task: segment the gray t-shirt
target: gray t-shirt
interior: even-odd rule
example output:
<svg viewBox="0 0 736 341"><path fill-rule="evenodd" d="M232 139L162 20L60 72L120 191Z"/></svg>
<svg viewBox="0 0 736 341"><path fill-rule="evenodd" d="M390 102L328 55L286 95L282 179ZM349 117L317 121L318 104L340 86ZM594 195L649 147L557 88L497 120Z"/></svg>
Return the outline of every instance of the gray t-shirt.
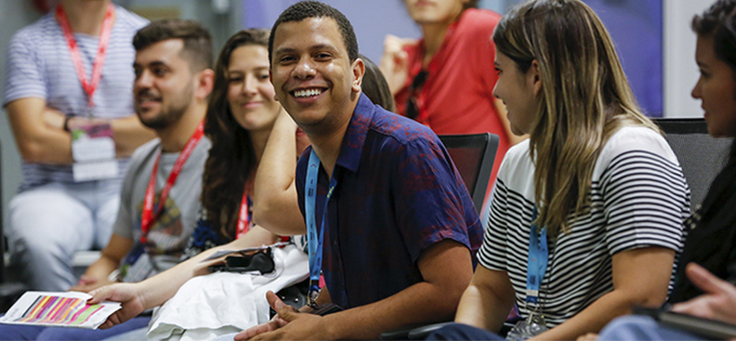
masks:
<svg viewBox="0 0 736 341"><path fill-rule="evenodd" d="M145 144L136 150L131 158L130 164L122 184L120 208L112 232L124 238L133 239L134 245L121 263L121 272L125 282L139 281L154 275L171 267L177 263L195 227L200 206L200 198L204 165L211 142L204 136L185 163L165 203L164 208L149 231L145 252L140 241L141 235L141 220L144 197L160 147L160 140L156 139ZM158 207L161 191L180 153L163 153L161 158L157 175L154 208Z"/></svg>

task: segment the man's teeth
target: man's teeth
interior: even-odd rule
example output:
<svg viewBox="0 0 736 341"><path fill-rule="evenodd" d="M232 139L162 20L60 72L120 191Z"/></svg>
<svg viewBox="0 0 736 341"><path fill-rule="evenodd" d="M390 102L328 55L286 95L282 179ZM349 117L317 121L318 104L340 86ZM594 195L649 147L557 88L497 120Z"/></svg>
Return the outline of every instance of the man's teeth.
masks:
<svg viewBox="0 0 736 341"><path fill-rule="evenodd" d="M304 90L298 90L294 92L294 96L299 98L306 97L310 97L319 95L322 91L318 89L308 89Z"/></svg>

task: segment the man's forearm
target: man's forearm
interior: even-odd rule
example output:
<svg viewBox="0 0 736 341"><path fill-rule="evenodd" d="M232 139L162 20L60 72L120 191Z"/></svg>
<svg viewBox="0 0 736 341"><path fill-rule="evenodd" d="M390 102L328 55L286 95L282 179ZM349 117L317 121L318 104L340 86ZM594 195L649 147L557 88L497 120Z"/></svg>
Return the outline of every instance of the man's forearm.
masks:
<svg viewBox="0 0 736 341"><path fill-rule="evenodd" d="M284 235L295 235L305 233L304 221L300 213L294 181L297 157L296 124L283 110L276 120L260 161L255 179L255 185L252 198L254 203L253 208L253 219L255 223L271 231Z"/></svg>
<svg viewBox="0 0 736 341"><path fill-rule="evenodd" d="M154 131L143 126L136 115L132 115L127 117L111 120L110 123L113 131L113 135L115 142L117 157L129 157L133 152L138 147L156 136Z"/></svg>
<svg viewBox="0 0 736 341"><path fill-rule="evenodd" d="M54 116L60 119L63 126L63 114L55 110L47 108L45 100L38 98L24 98L8 103L6 107L8 115L8 119L13 132L16 144L22 157L25 162L49 164L69 164L73 163L71 148L71 136L59 128L48 125L44 120L45 116Z"/></svg>

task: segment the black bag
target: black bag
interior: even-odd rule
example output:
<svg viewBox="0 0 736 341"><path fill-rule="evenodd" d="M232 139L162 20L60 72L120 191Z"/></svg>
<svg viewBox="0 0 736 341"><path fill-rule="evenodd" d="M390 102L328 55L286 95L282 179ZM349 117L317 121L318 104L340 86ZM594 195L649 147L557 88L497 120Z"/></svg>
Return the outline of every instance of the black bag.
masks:
<svg viewBox="0 0 736 341"><path fill-rule="evenodd" d="M219 264L208 267L210 272L216 272L220 271L229 272L237 272L241 273L259 271L261 275L273 272L275 269L275 265L272 254L271 248L265 248L267 249L248 255L232 256L226 257L224 264Z"/></svg>

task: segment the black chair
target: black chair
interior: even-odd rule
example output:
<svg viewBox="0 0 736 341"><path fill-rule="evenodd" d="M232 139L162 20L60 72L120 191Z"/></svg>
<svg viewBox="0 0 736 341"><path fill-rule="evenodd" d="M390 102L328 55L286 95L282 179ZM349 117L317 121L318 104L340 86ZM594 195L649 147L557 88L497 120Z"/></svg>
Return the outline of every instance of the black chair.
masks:
<svg viewBox="0 0 736 341"><path fill-rule="evenodd" d="M695 209L703 200L714 178L723 167L733 138L713 138L708 134L707 125L703 118L660 118L654 120L666 134L666 139L678 158L684 174L691 191L691 212Z"/></svg>
<svg viewBox="0 0 736 341"><path fill-rule="evenodd" d="M472 199L477 213L480 214L483 205L500 139L497 135L489 133L481 133L479 134L455 135L440 135L439 137L445 146L454 164L461 176ZM380 339L387 340L412 339L423 339L432 331L448 323L435 324L426 326L418 325L382 333Z"/></svg>
<svg viewBox="0 0 736 341"><path fill-rule="evenodd" d="M489 133L481 133L479 134L457 135L440 135L439 138L444 144L463 180L473 201L477 213L479 214L482 209L494 162L500 139L497 135Z"/></svg>

